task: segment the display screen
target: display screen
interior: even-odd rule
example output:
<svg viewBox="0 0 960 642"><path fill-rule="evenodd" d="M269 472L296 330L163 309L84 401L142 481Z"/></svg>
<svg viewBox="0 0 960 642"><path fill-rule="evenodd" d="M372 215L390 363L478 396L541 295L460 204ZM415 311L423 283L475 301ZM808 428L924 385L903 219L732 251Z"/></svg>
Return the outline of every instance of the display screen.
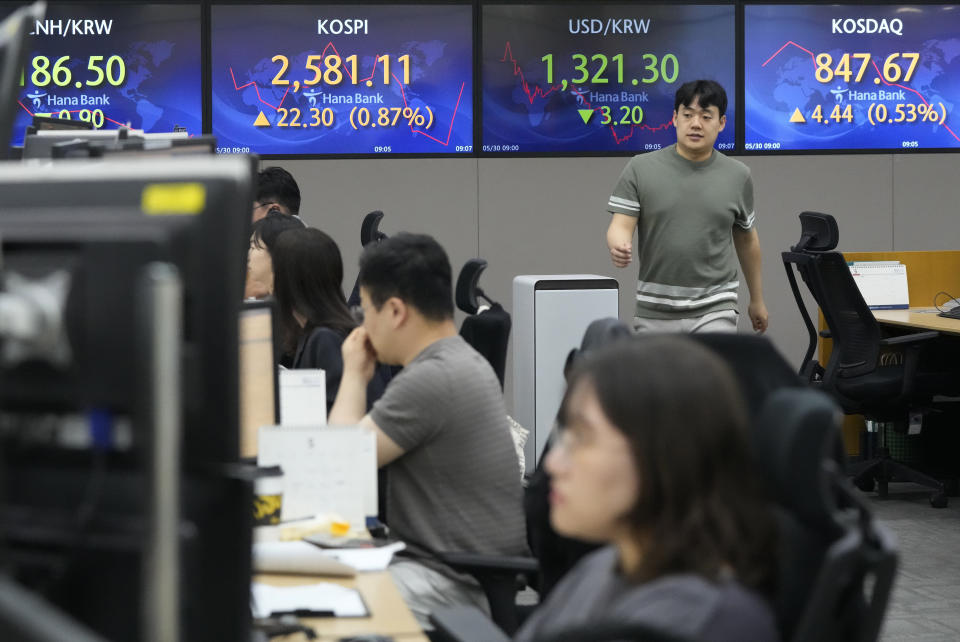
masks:
<svg viewBox="0 0 960 642"><path fill-rule="evenodd" d="M212 133L217 137L221 152L281 155L318 154L452 154L473 153L473 10L471 5L438 4L430 5L216 5L212 6Z"/></svg>
<svg viewBox="0 0 960 642"><path fill-rule="evenodd" d="M200 7L196 5L164 4L94 4L52 3L47 5L46 18L32 26L22 84L17 97L19 104L14 126L13 144L22 144L25 129L35 114L93 122L95 129L114 129L123 125L149 132L173 132L177 127L198 135L202 133L202 84Z"/></svg>
<svg viewBox="0 0 960 642"><path fill-rule="evenodd" d="M633 153L657 149L677 142L672 120L675 92L686 81L711 78L724 86L728 94L727 122L717 141L717 149L732 150L735 145L735 10L733 5L617 5L593 2L562 5L483 5L482 10L482 151L497 153Z"/></svg>
<svg viewBox="0 0 960 642"><path fill-rule="evenodd" d="M941 148L960 148L960 128L954 111L960 103L960 7L939 5L746 5L744 26L745 150L847 150Z"/></svg>

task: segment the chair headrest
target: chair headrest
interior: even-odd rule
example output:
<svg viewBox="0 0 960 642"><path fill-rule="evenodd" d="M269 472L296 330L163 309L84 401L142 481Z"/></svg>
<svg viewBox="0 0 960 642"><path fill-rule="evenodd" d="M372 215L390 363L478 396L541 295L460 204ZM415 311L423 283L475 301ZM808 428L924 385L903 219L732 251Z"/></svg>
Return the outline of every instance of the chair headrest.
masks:
<svg viewBox="0 0 960 642"><path fill-rule="evenodd" d="M831 215L822 213L805 211L799 215L801 223L801 237L797 244L790 249L795 252L826 252L835 249L838 243L839 237L838 227L835 218Z"/></svg>
<svg viewBox="0 0 960 642"><path fill-rule="evenodd" d="M486 260L478 258L471 258L464 265L459 274L455 291L455 301L458 308L469 314L476 314L479 307L477 296L483 292L477 287L480 276L488 264Z"/></svg>
<svg viewBox="0 0 960 642"><path fill-rule="evenodd" d="M368 213L363 219L361 227L361 246L364 247L372 242L378 242L388 237L384 233L380 232L378 228L380 223L384 216L383 211L377 210Z"/></svg>
<svg viewBox="0 0 960 642"><path fill-rule="evenodd" d="M595 320L588 325L579 348L571 349L566 358L564 369L564 376L568 374L571 367L586 354L592 351L621 339L634 336L629 327L616 318L609 317Z"/></svg>
<svg viewBox="0 0 960 642"><path fill-rule="evenodd" d="M802 523L820 532L829 532L840 528L835 519L838 510L837 495L831 476L842 469L843 453L839 429L841 413L836 404L823 392L806 388L786 388L771 393L753 424L751 442L765 484L774 500Z"/></svg>

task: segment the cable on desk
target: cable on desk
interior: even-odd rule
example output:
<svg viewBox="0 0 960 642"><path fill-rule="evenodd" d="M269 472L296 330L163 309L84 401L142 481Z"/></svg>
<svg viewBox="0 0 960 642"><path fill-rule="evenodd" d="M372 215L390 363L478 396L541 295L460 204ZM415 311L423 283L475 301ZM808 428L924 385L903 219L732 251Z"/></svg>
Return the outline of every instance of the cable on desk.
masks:
<svg viewBox="0 0 960 642"><path fill-rule="evenodd" d="M945 291L941 291L934 295L933 302L934 306L938 311L942 313L947 312L954 308L946 309L942 308L941 305L951 300L957 304L957 306L960 306L960 300L949 293ZM948 299L948 300L938 304L936 299L942 295L945 295Z"/></svg>

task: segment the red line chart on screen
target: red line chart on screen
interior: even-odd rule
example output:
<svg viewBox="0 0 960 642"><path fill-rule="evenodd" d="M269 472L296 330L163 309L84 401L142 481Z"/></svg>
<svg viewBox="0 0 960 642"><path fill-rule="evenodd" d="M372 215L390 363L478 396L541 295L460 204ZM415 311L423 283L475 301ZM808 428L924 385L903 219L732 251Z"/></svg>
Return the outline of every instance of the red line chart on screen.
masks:
<svg viewBox="0 0 960 642"><path fill-rule="evenodd" d="M512 64L514 77L519 77L521 87L527 97L529 104L533 104L535 99L545 99L555 92L560 92L563 85L554 85L545 90L541 87L530 83L525 79L523 71L513 54L510 41L505 44L504 54L500 61L504 63L508 62ZM613 124L608 125L611 134L616 144L621 145L630 139L637 129L653 132L666 130L673 126L672 115L670 120L659 125L633 124L628 126L628 133L622 136L618 135L617 131ZM586 108L595 111L600 111L602 107L594 107L580 91L570 87L570 92L578 97L578 103L582 103Z"/></svg>
<svg viewBox="0 0 960 642"><path fill-rule="evenodd" d="M899 83L888 81L881 72L875 60L871 57L870 61L877 75L874 82L883 84L889 87L896 87L915 94L929 109L930 104L924 95L915 89ZM765 61L760 66L765 67L769 63L788 47L793 46L810 55L812 63L816 70L817 64L814 52L791 40L785 43ZM945 123L939 125L944 128L954 138L960 142L960 137Z"/></svg>
<svg viewBox="0 0 960 642"><path fill-rule="evenodd" d="M423 136L444 146L449 146L453 128L466 83L462 81L457 99L449 125L447 134L445 139L441 139L432 135L427 132L417 128L414 124L408 124L410 131L414 134ZM251 81L238 86L232 66L229 71L235 91L241 91L250 86L254 88L258 101L275 110L279 110L282 106L284 101L289 93L289 84L276 106L263 99L256 81ZM374 64L369 76L364 78L354 79L348 68L344 66L343 71L350 79L352 84L364 83L373 79L375 75L382 56L378 53L374 58ZM400 89L404 109L410 108L402 81L391 71L390 76L396 81ZM320 55L325 58L328 51L332 49L334 56L341 57L333 43L331 42L325 46Z"/></svg>

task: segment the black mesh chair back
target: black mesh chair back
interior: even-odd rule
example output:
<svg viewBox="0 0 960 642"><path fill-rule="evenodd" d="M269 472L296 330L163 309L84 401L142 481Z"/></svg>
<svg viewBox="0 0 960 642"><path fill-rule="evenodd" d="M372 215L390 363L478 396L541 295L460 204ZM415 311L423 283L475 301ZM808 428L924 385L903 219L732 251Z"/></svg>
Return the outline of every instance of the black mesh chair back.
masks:
<svg viewBox="0 0 960 642"><path fill-rule="evenodd" d="M361 224L361 247L365 247L372 243L377 243L389 237L378 229L384 215L383 211L377 210L368 213L364 218ZM359 290L359 281L357 279L347 300L348 307L353 308L361 305Z"/></svg>
<svg viewBox="0 0 960 642"><path fill-rule="evenodd" d="M818 254L833 250L837 245L839 236L837 223L832 215L815 212L802 212L799 216L801 224L801 237L797 243L781 255L791 289L809 336L808 347L800 367L800 374L807 381L813 381L822 374L822 367L813 358L818 341L818 333L807 309L798 285L795 272L800 274L801 278L808 286L818 305L823 306L810 284L810 273L812 261Z"/></svg>
<svg viewBox="0 0 960 642"><path fill-rule="evenodd" d="M840 253L830 252L815 257L811 265L812 287L833 339L833 349L836 353L838 376L847 378L864 375L876 369L879 357L881 333L879 325L862 296L845 259Z"/></svg>
<svg viewBox="0 0 960 642"><path fill-rule="evenodd" d="M458 308L468 314L461 327L460 335L490 363L499 380L502 389L504 385L506 357L512 323L510 314L498 303L490 299L479 286L479 279L488 264L484 259L472 258L465 263L459 274L455 290L455 302ZM488 307L481 309L480 298L489 303Z"/></svg>

